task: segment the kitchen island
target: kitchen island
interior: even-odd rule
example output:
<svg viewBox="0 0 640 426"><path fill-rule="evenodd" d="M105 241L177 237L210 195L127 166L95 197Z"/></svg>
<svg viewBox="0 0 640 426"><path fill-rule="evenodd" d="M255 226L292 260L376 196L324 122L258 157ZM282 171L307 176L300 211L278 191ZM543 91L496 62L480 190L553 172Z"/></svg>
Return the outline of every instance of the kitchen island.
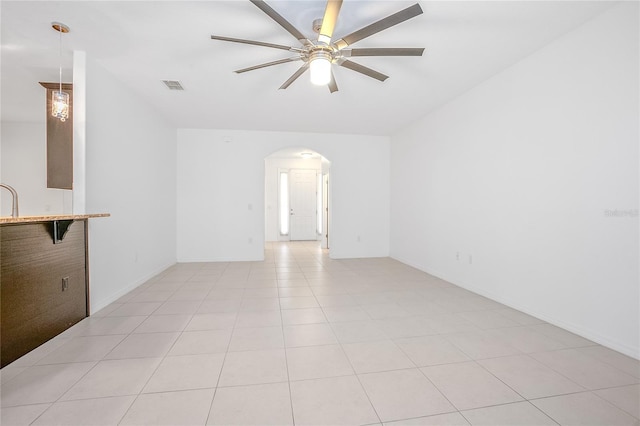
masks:
<svg viewBox="0 0 640 426"><path fill-rule="evenodd" d="M110 214L87 214L83 215L55 215L0 218L0 346L1 367L5 366L73 325L89 315L88 232L87 220L91 218L106 217Z"/></svg>

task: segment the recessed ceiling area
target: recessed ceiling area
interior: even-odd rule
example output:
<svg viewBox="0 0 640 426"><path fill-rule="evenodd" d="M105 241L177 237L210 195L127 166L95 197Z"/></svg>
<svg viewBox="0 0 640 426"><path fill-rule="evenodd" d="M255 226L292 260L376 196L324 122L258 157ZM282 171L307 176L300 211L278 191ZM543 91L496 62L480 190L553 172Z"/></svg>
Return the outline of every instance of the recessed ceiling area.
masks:
<svg viewBox="0 0 640 426"><path fill-rule="evenodd" d="M59 66L57 33L51 29L51 21L65 22L73 30L64 37L64 81L70 81L73 50L86 51L87 61L94 61L111 73L126 87L143 98L177 128L205 128L390 135L607 9L615 2L495 1L420 1L423 14L363 40L353 47L426 47L423 57L375 57L357 58L359 63L390 76L384 83L340 67L334 71L341 91L331 94L326 87L312 85L305 74L285 90L277 90L299 67L299 63L288 63L237 75L233 70L288 57L288 51L210 40L212 34L296 46L298 41L249 1L82 1L64 2L2 1L1 8L2 121L38 121L43 119L43 109L30 107L43 97L37 81L56 81ZM340 37L411 5L412 1L353 1L345 0L333 35ZM268 1L269 5L310 38L315 38L311 23L324 15L325 1ZM162 80L179 80L185 91L168 91Z"/></svg>

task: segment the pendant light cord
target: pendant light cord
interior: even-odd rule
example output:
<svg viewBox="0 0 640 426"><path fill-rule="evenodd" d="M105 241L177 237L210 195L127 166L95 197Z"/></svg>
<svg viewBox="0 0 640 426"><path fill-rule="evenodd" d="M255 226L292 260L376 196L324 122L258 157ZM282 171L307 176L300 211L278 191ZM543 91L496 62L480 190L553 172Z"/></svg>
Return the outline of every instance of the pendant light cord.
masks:
<svg viewBox="0 0 640 426"><path fill-rule="evenodd" d="M59 61L60 65L59 72L59 91L62 92L62 28L61 24L58 24L59 38Z"/></svg>

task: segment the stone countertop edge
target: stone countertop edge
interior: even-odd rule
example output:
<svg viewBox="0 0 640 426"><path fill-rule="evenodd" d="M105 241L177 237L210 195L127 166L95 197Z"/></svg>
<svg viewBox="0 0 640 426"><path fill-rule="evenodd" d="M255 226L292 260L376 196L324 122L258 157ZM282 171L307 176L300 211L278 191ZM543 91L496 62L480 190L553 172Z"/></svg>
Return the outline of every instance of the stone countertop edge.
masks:
<svg viewBox="0 0 640 426"><path fill-rule="evenodd" d="M92 218L107 217L111 215L108 213L100 213L96 214L84 214L52 215L31 216L11 217L0 217L0 224L17 224L22 223L41 222L63 220L80 220Z"/></svg>

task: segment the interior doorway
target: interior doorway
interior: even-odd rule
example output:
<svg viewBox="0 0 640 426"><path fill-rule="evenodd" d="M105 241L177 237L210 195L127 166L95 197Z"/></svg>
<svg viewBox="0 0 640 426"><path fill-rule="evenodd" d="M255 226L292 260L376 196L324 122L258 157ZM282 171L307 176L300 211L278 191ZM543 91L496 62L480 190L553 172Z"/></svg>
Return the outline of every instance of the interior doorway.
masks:
<svg viewBox="0 0 640 426"><path fill-rule="evenodd" d="M265 158L265 241L269 242L278 241L320 241L322 248L329 249L328 241L330 220L328 182L330 171L330 161L320 154L312 150L301 148L290 148L275 152Z"/></svg>
<svg viewBox="0 0 640 426"><path fill-rule="evenodd" d="M288 171L289 177L289 217L290 241L304 241L317 240L320 232L317 226L318 222L318 216L321 212L322 206L318 206L317 193L317 171L312 169L291 169ZM281 199L284 194L280 194Z"/></svg>

